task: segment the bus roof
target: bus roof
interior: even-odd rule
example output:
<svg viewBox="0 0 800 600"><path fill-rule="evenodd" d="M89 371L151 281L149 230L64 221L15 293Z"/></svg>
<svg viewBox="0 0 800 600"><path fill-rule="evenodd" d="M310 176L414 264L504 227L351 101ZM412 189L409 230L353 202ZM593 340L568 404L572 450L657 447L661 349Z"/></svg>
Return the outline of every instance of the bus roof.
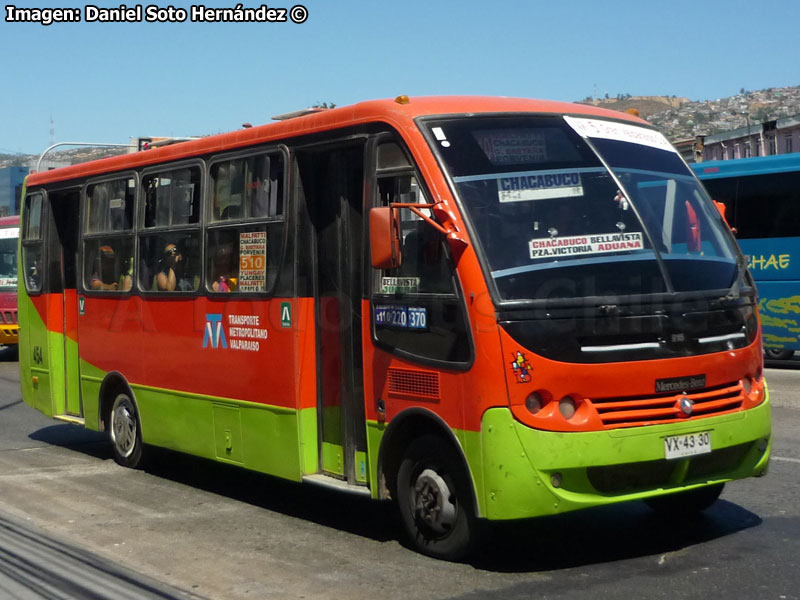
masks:
<svg viewBox="0 0 800 600"><path fill-rule="evenodd" d="M800 153L766 156L727 160L721 160L695 163L690 166L701 179L712 179L732 177L769 174L794 171L800 171Z"/></svg>
<svg viewBox="0 0 800 600"><path fill-rule="evenodd" d="M630 121L642 125L649 125L646 121L626 113L585 105L553 101L500 97L446 96L442 97L410 97L406 103L390 99L367 101L353 105L324 110L308 115L139 152L79 164L30 175L27 182L28 187L46 183L141 167L149 165L269 142L286 138L331 130L345 126L377 122L385 122L400 128L411 126L414 118L429 115L508 113L568 114Z"/></svg>

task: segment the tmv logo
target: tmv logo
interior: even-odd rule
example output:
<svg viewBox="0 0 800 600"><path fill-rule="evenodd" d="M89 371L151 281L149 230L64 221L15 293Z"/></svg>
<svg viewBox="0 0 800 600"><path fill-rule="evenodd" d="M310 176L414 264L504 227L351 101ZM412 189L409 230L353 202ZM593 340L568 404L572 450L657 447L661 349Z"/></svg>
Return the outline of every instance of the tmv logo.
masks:
<svg viewBox="0 0 800 600"><path fill-rule="evenodd" d="M206 323L203 344L203 348L207 348L210 340L212 348L222 347L227 349L227 343L224 331L222 325L222 314L206 314Z"/></svg>

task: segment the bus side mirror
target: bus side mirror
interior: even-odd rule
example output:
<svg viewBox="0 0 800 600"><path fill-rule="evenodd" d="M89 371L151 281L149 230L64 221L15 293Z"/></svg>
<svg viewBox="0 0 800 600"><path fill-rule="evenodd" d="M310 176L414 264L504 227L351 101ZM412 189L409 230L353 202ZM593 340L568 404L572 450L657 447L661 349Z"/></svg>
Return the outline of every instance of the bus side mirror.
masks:
<svg viewBox="0 0 800 600"><path fill-rule="evenodd" d="M402 261L400 231L400 227L396 209L388 207L377 207L370 210L369 220L371 261L374 268L383 269L395 269L400 267Z"/></svg>
<svg viewBox="0 0 800 600"><path fill-rule="evenodd" d="M726 205L722 202L716 200L712 200L715 206L722 217L723 221L728 225L734 235L738 233L737 229L730 226L726 218Z"/></svg>

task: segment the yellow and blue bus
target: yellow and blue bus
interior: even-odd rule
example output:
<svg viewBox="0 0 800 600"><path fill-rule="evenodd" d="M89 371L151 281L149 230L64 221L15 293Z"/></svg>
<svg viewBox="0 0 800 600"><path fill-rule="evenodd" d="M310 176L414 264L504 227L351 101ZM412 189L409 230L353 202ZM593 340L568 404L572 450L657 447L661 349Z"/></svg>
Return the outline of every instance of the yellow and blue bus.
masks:
<svg viewBox="0 0 800 600"><path fill-rule="evenodd" d="M738 238L741 249L748 257L748 267L757 284L765 351L768 358L784 360L792 358L795 351L800 350L800 153L698 163L693 168L713 199L725 204L725 216Z"/></svg>

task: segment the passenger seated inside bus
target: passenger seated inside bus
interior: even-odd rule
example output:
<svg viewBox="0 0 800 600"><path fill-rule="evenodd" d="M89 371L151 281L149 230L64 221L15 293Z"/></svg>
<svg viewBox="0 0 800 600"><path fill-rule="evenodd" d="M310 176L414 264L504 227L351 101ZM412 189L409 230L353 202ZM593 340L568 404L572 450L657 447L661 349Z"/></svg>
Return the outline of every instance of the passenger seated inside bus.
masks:
<svg viewBox="0 0 800 600"><path fill-rule="evenodd" d="M236 260L234 243L230 240L221 239L215 248L210 278L211 282L211 290L217 292L230 292L237 290L238 280L238 259Z"/></svg>
<svg viewBox="0 0 800 600"><path fill-rule="evenodd" d="M119 291L127 291L131 290L133 281L133 257L124 260L122 272L119 279Z"/></svg>
<svg viewBox="0 0 800 600"><path fill-rule="evenodd" d="M174 243L168 243L165 247L162 258L159 262L154 280L154 290L161 291L175 291L178 286L178 279L177 270L182 259L182 255L177 247Z"/></svg>
<svg viewBox="0 0 800 600"><path fill-rule="evenodd" d="M93 290L117 290L119 285L117 278L115 274L116 268L116 262L114 249L108 245L103 245L98 248L98 253L94 262L94 270L89 283L89 288Z"/></svg>

